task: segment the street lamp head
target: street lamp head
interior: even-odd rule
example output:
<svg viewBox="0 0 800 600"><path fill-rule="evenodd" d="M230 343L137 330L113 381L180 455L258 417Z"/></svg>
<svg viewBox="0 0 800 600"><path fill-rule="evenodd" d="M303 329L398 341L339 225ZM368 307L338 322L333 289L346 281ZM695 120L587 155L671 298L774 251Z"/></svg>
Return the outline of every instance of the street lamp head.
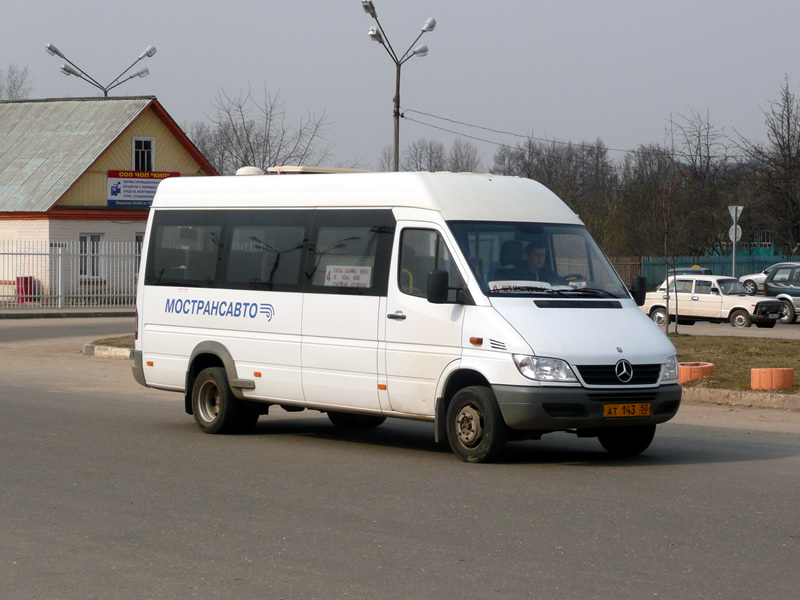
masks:
<svg viewBox="0 0 800 600"><path fill-rule="evenodd" d="M149 75L149 70L146 66L138 71L131 75L131 78L138 77L143 78Z"/></svg>
<svg viewBox="0 0 800 600"><path fill-rule="evenodd" d="M431 32L435 29L436 25L436 19L432 17L427 19L422 28L422 32Z"/></svg>
<svg viewBox="0 0 800 600"><path fill-rule="evenodd" d="M146 57L151 57L156 54L157 51L155 46L154 45L150 45L139 55L138 59L141 60L145 58Z"/></svg>
<svg viewBox="0 0 800 600"><path fill-rule="evenodd" d="M369 37L373 40L382 44L384 43L383 38L379 30L375 27L371 27L367 32Z"/></svg>
<svg viewBox="0 0 800 600"><path fill-rule="evenodd" d="M376 11L372 0L362 0L362 7L364 12L368 14L374 18L376 18Z"/></svg>
<svg viewBox="0 0 800 600"><path fill-rule="evenodd" d="M429 50L427 46L428 45L421 45L416 48L412 51L412 55L415 55L421 57L427 56Z"/></svg>
<svg viewBox="0 0 800 600"><path fill-rule="evenodd" d="M52 56L56 56L56 55L62 58L65 58L61 52L59 51L57 47L50 43L48 43L45 47L46 51Z"/></svg>
<svg viewBox="0 0 800 600"><path fill-rule="evenodd" d="M67 76L72 75L79 77L82 77L82 72L68 64L63 64L60 68L61 73Z"/></svg>

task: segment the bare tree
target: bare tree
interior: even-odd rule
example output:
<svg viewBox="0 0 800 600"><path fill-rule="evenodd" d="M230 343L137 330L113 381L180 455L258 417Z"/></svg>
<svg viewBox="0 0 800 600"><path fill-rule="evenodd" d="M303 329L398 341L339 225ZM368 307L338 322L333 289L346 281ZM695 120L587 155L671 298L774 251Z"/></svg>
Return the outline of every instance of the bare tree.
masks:
<svg viewBox="0 0 800 600"><path fill-rule="evenodd" d="M770 111L764 111L768 145L761 145L739 136L740 146L746 156L753 173L754 183L761 197L757 199L762 208L761 213L773 216L769 224L788 253L793 253L800 242L800 100L790 90L787 77L781 87L779 100L771 102Z"/></svg>
<svg viewBox="0 0 800 600"><path fill-rule="evenodd" d="M234 98L221 91L212 103L216 111L208 128L196 123L190 127L190 132L199 137L191 138L220 174L233 174L240 166L255 166L265 170L271 166L290 165L316 166L322 164L330 155L330 146L320 146L328 123L327 114L317 117L309 113L296 124L287 122L285 107L278 95L272 96L265 89L263 99L259 101L255 100L249 91Z"/></svg>
<svg viewBox="0 0 800 600"><path fill-rule="evenodd" d="M446 167L446 163L445 150L443 144L434 140L418 139L411 144L404 154L403 169L407 171L443 171Z"/></svg>
<svg viewBox="0 0 800 600"><path fill-rule="evenodd" d="M390 144L388 144L381 149L381 153L379 159L377 171L381 172L388 172L393 171L393 146Z"/></svg>
<svg viewBox="0 0 800 600"><path fill-rule="evenodd" d="M469 142L457 138L453 143L447 157L446 164L446 169L453 172L477 172L481 167L481 163L476 147Z"/></svg>
<svg viewBox="0 0 800 600"><path fill-rule="evenodd" d="M12 63L5 71L0 68L0 100L20 100L28 98L31 89L30 87L29 72L27 67L21 68Z"/></svg>

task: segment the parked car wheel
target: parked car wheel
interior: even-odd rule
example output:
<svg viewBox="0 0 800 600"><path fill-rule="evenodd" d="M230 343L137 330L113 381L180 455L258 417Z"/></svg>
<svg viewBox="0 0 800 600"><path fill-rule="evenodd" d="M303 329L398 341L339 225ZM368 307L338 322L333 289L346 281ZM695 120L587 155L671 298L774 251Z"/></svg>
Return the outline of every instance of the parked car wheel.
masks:
<svg viewBox="0 0 800 600"><path fill-rule="evenodd" d="M666 310L662 307L656 307L651 310L649 315L655 324L661 326L665 324L667 319L667 315Z"/></svg>
<svg viewBox="0 0 800 600"><path fill-rule="evenodd" d="M730 322L732 326L738 328L743 328L751 326L751 318L747 311L739 309L732 312L730 316Z"/></svg>
<svg viewBox="0 0 800 600"><path fill-rule="evenodd" d="M781 323L788 324L794 323L796 317L796 313L792 301L787 300L783 300L784 306L781 316L779 320Z"/></svg>
<svg viewBox="0 0 800 600"><path fill-rule="evenodd" d="M758 288L757 284L753 281L749 279L743 282L743 286L747 291L749 295L754 295L758 292Z"/></svg>

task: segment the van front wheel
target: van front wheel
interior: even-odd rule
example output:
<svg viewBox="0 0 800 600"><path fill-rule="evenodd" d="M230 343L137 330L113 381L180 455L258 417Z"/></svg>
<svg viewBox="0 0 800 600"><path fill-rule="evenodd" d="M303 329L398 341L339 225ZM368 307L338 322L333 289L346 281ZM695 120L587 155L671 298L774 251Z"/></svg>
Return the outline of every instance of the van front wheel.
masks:
<svg viewBox="0 0 800 600"><path fill-rule="evenodd" d="M244 415L245 409L242 402L235 397L229 385L224 368L218 367L211 367L203 370L196 378L192 390L192 406L195 422L202 431L208 433L232 433L239 430L243 420L252 420L254 425L258 417L257 412L254 419L248 419L248 415Z"/></svg>
<svg viewBox="0 0 800 600"><path fill-rule="evenodd" d="M504 446L507 439L507 429L493 393L488 387L472 386L460 390L453 398L447 410L447 437L452 450L458 457L467 462L488 462L497 456Z"/></svg>

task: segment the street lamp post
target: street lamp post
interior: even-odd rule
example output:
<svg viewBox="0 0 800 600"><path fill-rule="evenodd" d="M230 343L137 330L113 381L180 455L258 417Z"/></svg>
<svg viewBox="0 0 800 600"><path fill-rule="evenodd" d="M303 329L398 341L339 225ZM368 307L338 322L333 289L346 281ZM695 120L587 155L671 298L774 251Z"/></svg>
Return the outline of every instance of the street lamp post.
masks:
<svg viewBox="0 0 800 600"><path fill-rule="evenodd" d="M138 57L135 61L106 86L102 85L71 61L56 47L52 44L48 44L44 47L48 53L53 56L58 56L67 62L61 66L60 71L67 76L73 75L87 82L97 88L103 91L105 97L108 97L108 92L129 80L138 77L143 78L149 74L149 69L144 67L126 77L120 81L121 77L140 61L156 54L156 47L153 45L148 46Z"/></svg>
<svg viewBox="0 0 800 600"><path fill-rule="evenodd" d="M375 20L377 27L371 27L368 31L369 37L384 47L396 66L396 89L394 99L394 132L393 171L399 171L399 130L400 108L400 88L401 66L413 56L425 57L428 53L428 48L425 44L412 49L423 34L434 30L437 21L433 18L427 19L418 36L401 56L397 55L380 23L372 0L362 0L363 11L368 14Z"/></svg>

